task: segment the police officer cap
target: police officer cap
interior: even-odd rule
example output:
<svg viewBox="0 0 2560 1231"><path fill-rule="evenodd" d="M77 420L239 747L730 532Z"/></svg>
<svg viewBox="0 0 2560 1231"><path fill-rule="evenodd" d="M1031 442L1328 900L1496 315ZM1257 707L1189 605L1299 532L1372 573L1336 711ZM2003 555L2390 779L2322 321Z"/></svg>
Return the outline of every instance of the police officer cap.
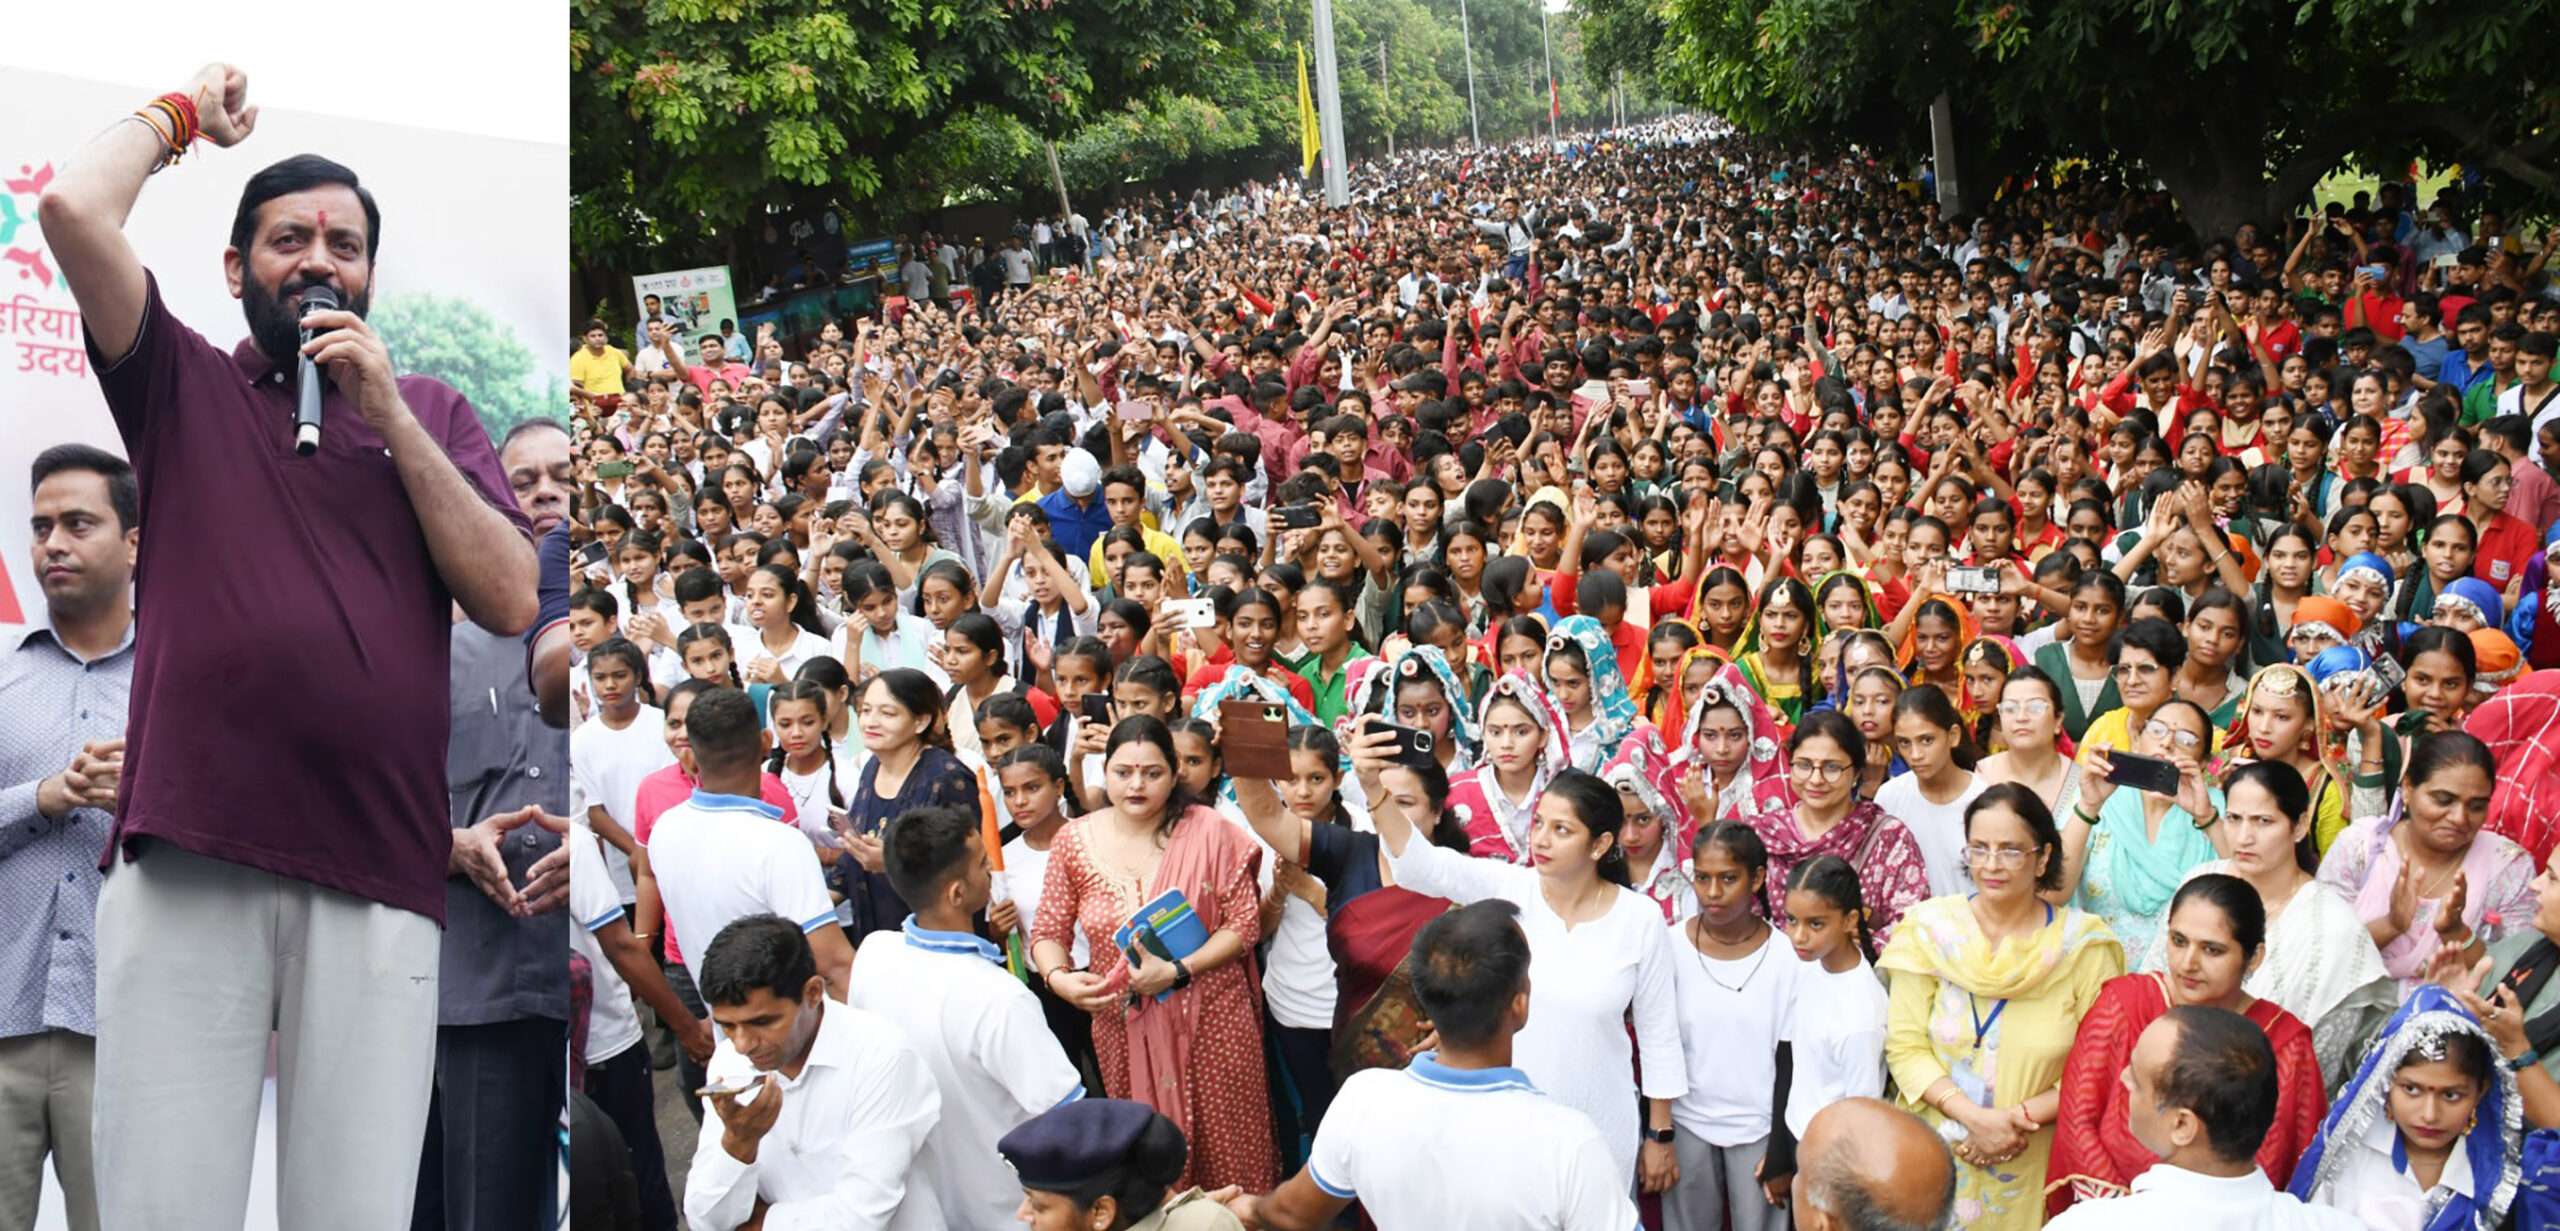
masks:
<svg viewBox="0 0 2560 1231"><path fill-rule="evenodd" d="M1187 1148L1177 1127L1145 1104L1127 1100L1085 1098L1051 1109L1002 1136L997 1147L1026 1188L1074 1194L1106 1186L1125 1174L1162 1175L1164 1184L1179 1176Z"/></svg>

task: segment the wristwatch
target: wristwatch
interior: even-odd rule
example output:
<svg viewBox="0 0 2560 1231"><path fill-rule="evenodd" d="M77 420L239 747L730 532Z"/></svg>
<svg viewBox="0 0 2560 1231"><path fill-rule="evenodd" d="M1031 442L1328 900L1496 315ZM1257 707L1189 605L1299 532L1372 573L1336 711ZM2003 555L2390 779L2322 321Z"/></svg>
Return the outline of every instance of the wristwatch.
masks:
<svg viewBox="0 0 2560 1231"><path fill-rule="evenodd" d="M2529 1045L2525 1050L2518 1055L2503 1062L2511 1072L2521 1072L2539 1062L2540 1058L2538 1051Z"/></svg>
<svg viewBox="0 0 2560 1231"><path fill-rule="evenodd" d="M1173 990L1180 990L1189 987L1193 981L1193 974L1184 962L1180 958L1172 959L1172 964L1176 972L1175 980L1171 986Z"/></svg>
<svg viewBox="0 0 2560 1231"><path fill-rule="evenodd" d="M1658 1130L1652 1129L1643 1129L1643 1136L1645 1140L1653 1143L1669 1145L1675 1143L1676 1129L1667 1127Z"/></svg>

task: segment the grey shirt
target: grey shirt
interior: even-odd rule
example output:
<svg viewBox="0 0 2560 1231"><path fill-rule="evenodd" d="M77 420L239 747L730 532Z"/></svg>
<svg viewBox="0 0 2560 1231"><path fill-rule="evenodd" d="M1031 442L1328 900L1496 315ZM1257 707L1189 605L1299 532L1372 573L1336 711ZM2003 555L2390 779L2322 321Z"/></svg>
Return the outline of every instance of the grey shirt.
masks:
<svg viewBox="0 0 2560 1231"><path fill-rule="evenodd" d="M451 638L451 721L447 774L452 826L464 828L490 816L534 804L555 815L568 814L569 733L543 724L526 673L522 639L495 635L467 621L453 624ZM567 911L555 911L519 921L505 914L465 876L446 878L446 926L441 954L439 1025L482 1025L534 1017L567 1020ZM511 877L520 888L534 863L560 845L562 837L530 823L504 836L502 850Z"/></svg>
<svg viewBox="0 0 2560 1231"><path fill-rule="evenodd" d="M67 768L84 743L123 736L135 664L133 628L115 650L85 664L66 649L48 626L27 630L0 663L0 896L0 1038L60 1029L95 1036L94 916L100 884L99 854L108 840L113 818L104 810L83 807L51 820L40 815L36 803L40 781Z"/></svg>

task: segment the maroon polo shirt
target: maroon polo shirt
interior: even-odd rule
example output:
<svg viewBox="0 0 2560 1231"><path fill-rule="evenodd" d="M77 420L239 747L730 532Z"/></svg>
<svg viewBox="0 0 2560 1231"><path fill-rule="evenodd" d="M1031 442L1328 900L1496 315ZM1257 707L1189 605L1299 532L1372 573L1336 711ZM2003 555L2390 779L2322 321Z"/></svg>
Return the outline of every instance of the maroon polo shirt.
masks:
<svg viewBox="0 0 2560 1231"><path fill-rule="evenodd" d="M102 868L147 836L205 856L328 887L443 921L451 826L446 781L450 599L384 441L333 386L326 391L319 453L297 458L292 447L295 388L247 339L225 352L170 315L153 276L133 350L109 367L90 338L90 356L139 480L143 525L136 579L138 647L117 818ZM405 376L398 383L409 408L483 497L530 537L480 418L456 390L430 377Z"/></svg>

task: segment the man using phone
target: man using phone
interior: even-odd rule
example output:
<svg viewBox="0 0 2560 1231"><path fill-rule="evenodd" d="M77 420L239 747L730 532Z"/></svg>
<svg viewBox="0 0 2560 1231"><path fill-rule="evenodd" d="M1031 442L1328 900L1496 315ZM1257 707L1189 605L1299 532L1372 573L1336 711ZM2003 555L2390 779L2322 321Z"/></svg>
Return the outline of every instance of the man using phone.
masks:
<svg viewBox="0 0 2560 1231"><path fill-rule="evenodd" d="M798 924L773 914L738 917L715 934L700 959L700 987L724 1038L709 1067L710 1087L700 1096L717 1117L706 1116L685 1184L686 1225L718 1231L775 1226L880 1228L886 1231L943 1231L950 1223L918 1163L944 1108L932 1074L893 1022L836 1001Z"/></svg>

